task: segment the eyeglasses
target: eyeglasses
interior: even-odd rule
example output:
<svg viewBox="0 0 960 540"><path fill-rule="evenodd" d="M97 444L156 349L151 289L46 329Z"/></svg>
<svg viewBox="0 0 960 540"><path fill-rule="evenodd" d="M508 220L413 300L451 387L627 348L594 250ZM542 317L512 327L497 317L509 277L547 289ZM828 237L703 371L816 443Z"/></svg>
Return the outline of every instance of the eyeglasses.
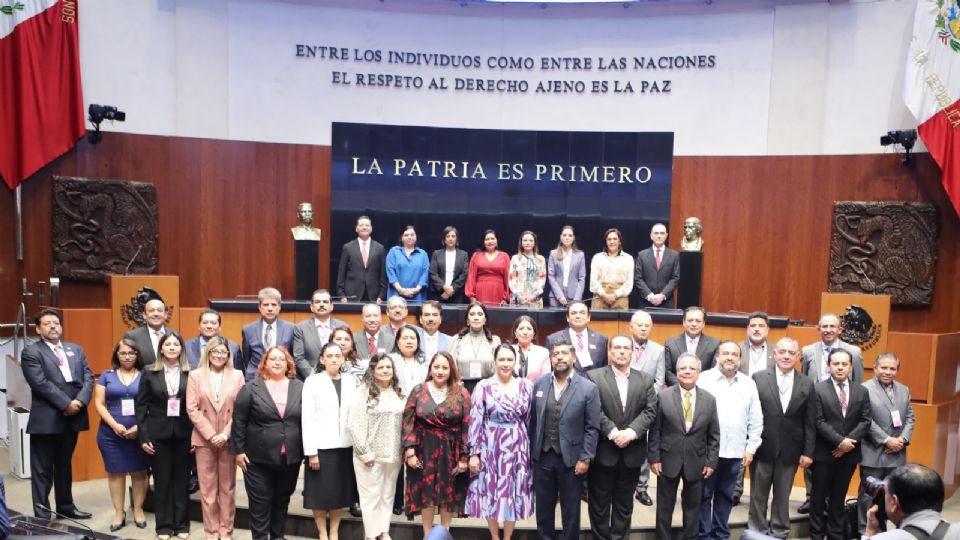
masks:
<svg viewBox="0 0 960 540"><path fill-rule="evenodd" d="M228 356L229 352L225 350L211 350L209 353L210 356L223 357L224 357Z"/></svg>

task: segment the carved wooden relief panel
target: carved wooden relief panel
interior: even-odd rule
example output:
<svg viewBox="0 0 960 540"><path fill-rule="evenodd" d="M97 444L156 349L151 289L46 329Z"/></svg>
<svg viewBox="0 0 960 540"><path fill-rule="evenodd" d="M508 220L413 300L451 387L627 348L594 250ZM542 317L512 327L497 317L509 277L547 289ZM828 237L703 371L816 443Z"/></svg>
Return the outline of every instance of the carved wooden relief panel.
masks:
<svg viewBox="0 0 960 540"><path fill-rule="evenodd" d="M926 203L888 202L863 202L841 201L834 204L833 229L829 263L829 292L884 294L892 296L895 305L927 305L931 303L937 257L937 239L939 231L938 209L933 205Z"/></svg>
<svg viewBox="0 0 960 540"><path fill-rule="evenodd" d="M148 183L55 176L53 183L52 237L55 274L63 278L86 280L102 280L106 274L156 274L158 264L158 239L159 235L157 197L155 187Z"/></svg>

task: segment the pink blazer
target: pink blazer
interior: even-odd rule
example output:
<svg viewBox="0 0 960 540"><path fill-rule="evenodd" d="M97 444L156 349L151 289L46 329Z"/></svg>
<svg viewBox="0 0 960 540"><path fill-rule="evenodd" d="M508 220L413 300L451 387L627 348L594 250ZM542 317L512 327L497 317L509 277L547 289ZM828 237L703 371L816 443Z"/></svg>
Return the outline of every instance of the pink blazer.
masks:
<svg viewBox="0 0 960 540"><path fill-rule="evenodd" d="M186 405L188 415L194 426L191 439L192 446L210 446L209 440L218 433L223 433L229 438L231 429L234 405L236 397L240 389L244 384L244 377L242 372L230 366L225 366L221 386L221 400L216 401L209 370L199 369L190 372L187 385Z"/></svg>

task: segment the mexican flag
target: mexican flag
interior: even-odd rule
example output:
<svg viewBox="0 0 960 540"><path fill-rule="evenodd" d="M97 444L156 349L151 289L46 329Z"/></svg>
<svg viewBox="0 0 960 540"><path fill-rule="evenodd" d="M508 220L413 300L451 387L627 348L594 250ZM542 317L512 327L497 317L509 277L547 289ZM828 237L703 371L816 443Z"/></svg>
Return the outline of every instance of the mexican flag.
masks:
<svg viewBox="0 0 960 540"><path fill-rule="evenodd" d="M77 0L0 0L0 178L12 189L49 162L71 149L85 132L78 45Z"/></svg>
<svg viewBox="0 0 960 540"><path fill-rule="evenodd" d="M960 2L956 0L918 0L916 9L914 30L907 62L905 81L905 103L919 122L918 133L934 159L941 168L942 182L956 212L960 214L960 128Z"/></svg>

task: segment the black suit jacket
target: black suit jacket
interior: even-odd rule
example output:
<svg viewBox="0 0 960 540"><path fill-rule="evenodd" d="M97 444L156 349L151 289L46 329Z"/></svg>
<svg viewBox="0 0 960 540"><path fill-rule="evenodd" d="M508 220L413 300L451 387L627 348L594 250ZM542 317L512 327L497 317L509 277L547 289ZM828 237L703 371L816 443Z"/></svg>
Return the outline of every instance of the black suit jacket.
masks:
<svg viewBox="0 0 960 540"><path fill-rule="evenodd" d="M666 372L665 373L665 381L668 386L672 386L677 384L678 380L676 376L676 363L679 356L686 351L686 335L683 333L668 339L665 343L665 351L664 355ZM697 346L696 353L697 357L702 361L701 373L713 368L715 355L720 342L718 339L702 333Z"/></svg>
<svg viewBox="0 0 960 540"><path fill-rule="evenodd" d="M755 459L765 461L778 460L785 465L798 465L801 454L813 458L816 435L814 424L815 408L813 404L814 384L810 378L794 370L792 389L786 412L782 408L777 377L779 368L773 367L754 374L753 378L756 384L763 417L763 431L761 437L762 442L755 455Z"/></svg>
<svg viewBox="0 0 960 540"><path fill-rule="evenodd" d="M628 378L626 407L622 406L619 392L612 365L601 369L590 370L588 376L598 388L601 408L600 431L595 461L605 467L615 467L622 455L626 467L639 468L647 458L647 433L654 421L658 410L658 398L653 377L646 373L631 369ZM614 428L619 430L632 429L639 437L623 448L619 447L608 438Z"/></svg>
<svg viewBox="0 0 960 540"><path fill-rule="evenodd" d="M579 360L575 361L574 367L578 373L584 374L588 371L606 366L607 364L607 355L608 337L587 327L587 348L593 364L585 368L581 364ZM560 341L571 341L570 333L570 328L567 327L548 336L546 342L547 349L550 349L553 343ZM573 347L576 354L576 344L572 343Z"/></svg>
<svg viewBox="0 0 960 540"><path fill-rule="evenodd" d="M647 306L653 305L646 301L648 294L663 294L667 297L665 303L658 307L673 307L673 294L678 284L680 277L680 265L678 253L674 250L665 247L662 254L660 267L658 270L652 246L639 252L635 260L635 269L634 273L635 285L638 291L642 305Z"/></svg>
<svg viewBox="0 0 960 540"><path fill-rule="evenodd" d="M453 273L453 279L451 285L455 291L454 295L444 302L457 303L465 303L464 288L468 273L469 258L466 251L458 249L456 251ZM430 297L439 300L445 283L446 267L446 260L445 249L439 249L432 252L429 271L430 285Z"/></svg>
<svg viewBox="0 0 960 540"><path fill-rule="evenodd" d="M236 397L231 436L231 451L235 454L245 453L252 462L270 465L280 465L297 463L303 459L303 446L301 430L301 402L303 383L296 379L289 380L288 396L283 417L281 417L263 378L257 377L242 388ZM281 445L286 446L286 455L281 455Z"/></svg>
<svg viewBox="0 0 960 540"><path fill-rule="evenodd" d="M815 384L814 403L816 411L815 422L817 436L813 459L817 461L837 461L850 464L860 463L862 456L860 442L870 429L872 417L870 399L867 391L861 384L848 382L848 405L846 417L842 414L838 396L832 378ZM832 457L831 452L836 449L844 438L850 438L858 442L854 450L837 459Z"/></svg>
<svg viewBox="0 0 960 540"><path fill-rule="evenodd" d="M153 346L149 333L149 328L145 326L140 327L129 331L123 337L128 338L135 342L143 360L145 368L150 367L156 360L156 351ZM170 328L163 326L164 335L168 334L172 332Z"/></svg>
<svg viewBox="0 0 960 540"><path fill-rule="evenodd" d="M695 398L692 427L686 432L683 417L681 388L678 384L661 391L659 397L659 409L653 426L649 433L648 459L650 463L662 463L662 475L672 478L682 475L686 481L702 481L704 467L716 468L719 457L720 428L715 397L705 390L695 386Z"/></svg>
<svg viewBox="0 0 960 540"><path fill-rule="evenodd" d="M383 245L371 238L368 256L368 265L364 267L358 239L353 239L342 247L337 280L337 297L345 297L354 301L361 301L365 298L372 300L379 298L385 301L387 292L387 283L385 265L385 250Z"/></svg>
<svg viewBox="0 0 960 540"><path fill-rule="evenodd" d="M90 401L93 389L93 376L82 348L78 345L61 341L61 345L69 363L72 382L66 382L55 354L45 342L41 340L26 347L21 356L21 366L24 377L31 390L31 409L26 432L33 434L58 434L72 431L77 432L89 429L89 421L86 406L75 415L64 417L63 412L74 398L87 405Z"/></svg>
<svg viewBox="0 0 960 540"><path fill-rule="evenodd" d="M179 407L179 417L167 416L168 394L163 370L157 371L145 370L142 374L135 405L138 429L138 437L141 443L178 438L190 438L193 426L186 411L186 396L188 377L188 373L181 372L179 388L176 397L180 400Z"/></svg>

